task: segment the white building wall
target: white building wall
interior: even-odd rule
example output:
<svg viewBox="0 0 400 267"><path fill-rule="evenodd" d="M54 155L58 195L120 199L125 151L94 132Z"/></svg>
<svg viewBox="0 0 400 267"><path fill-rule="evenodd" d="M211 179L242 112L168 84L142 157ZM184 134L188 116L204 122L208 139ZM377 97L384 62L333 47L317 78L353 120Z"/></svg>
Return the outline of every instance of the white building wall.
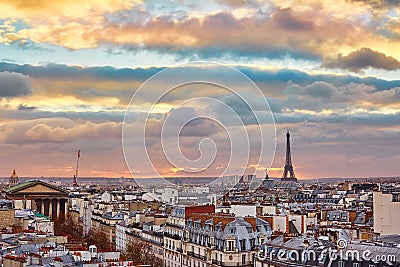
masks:
<svg viewBox="0 0 400 267"><path fill-rule="evenodd" d="M276 213L277 207L275 206L262 206L262 214L275 215L276 215Z"/></svg>
<svg viewBox="0 0 400 267"><path fill-rule="evenodd" d="M384 194L381 192L373 192L373 203L374 231L383 235L387 235L396 234L400 233L400 224L398 223L400 220L400 202L392 202L392 194Z"/></svg>
<svg viewBox="0 0 400 267"><path fill-rule="evenodd" d="M113 200L112 195L108 192L104 192L101 196L100 198L102 202L111 202Z"/></svg>
<svg viewBox="0 0 400 267"><path fill-rule="evenodd" d="M231 205L231 210L229 211L237 216L243 217L250 216L255 217L257 213L256 212L256 206L254 205Z"/></svg>
<svg viewBox="0 0 400 267"><path fill-rule="evenodd" d="M83 234L86 235L88 234L92 227L92 211L94 210L94 206L88 201L84 201L83 204L83 214L82 218L83 222Z"/></svg>
<svg viewBox="0 0 400 267"><path fill-rule="evenodd" d="M28 199L15 199L17 200L13 200L14 204L14 208L17 209L33 209L32 204L32 200Z"/></svg>
<svg viewBox="0 0 400 267"><path fill-rule="evenodd" d="M285 216L274 216L273 224L272 229L276 231L285 232L289 231L286 228L286 221L287 217Z"/></svg>
<svg viewBox="0 0 400 267"><path fill-rule="evenodd" d="M116 250L119 251L124 252L126 249L127 242L126 235L126 227L118 224L116 226Z"/></svg>
<svg viewBox="0 0 400 267"><path fill-rule="evenodd" d="M167 203L176 204L178 201L178 190L174 188L170 187L165 187L167 188L157 189L156 189L154 193L157 198L161 201Z"/></svg>
<svg viewBox="0 0 400 267"><path fill-rule="evenodd" d="M44 220L40 221L34 221L32 225L34 227L36 231L42 232L50 235L54 235L54 222L47 220Z"/></svg>

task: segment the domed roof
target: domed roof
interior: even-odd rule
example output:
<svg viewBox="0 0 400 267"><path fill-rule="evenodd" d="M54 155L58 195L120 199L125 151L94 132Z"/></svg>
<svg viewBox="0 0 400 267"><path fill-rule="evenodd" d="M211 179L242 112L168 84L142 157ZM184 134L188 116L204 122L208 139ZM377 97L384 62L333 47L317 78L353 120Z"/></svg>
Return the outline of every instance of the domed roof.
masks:
<svg viewBox="0 0 400 267"><path fill-rule="evenodd" d="M14 168L9 180L9 183L11 186L19 184L19 179L17 173L16 175L16 171L15 168Z"/></svg>
<svg viewBox="0 0 400 267"><path fill-rule="evenodd" d="M14 168L12 174L10 177L11 178L18 178L18 174L17 176L16 171Z"/></svg>

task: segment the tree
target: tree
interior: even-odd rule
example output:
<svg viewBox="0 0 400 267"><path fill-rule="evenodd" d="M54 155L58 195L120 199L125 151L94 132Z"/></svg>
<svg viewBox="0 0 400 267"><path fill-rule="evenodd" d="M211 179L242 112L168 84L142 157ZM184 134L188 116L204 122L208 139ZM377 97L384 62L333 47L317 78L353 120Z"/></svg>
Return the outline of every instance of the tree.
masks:
<svg viewBox="0 0 400 267"><path fill-rule="evenodd" d="M76 224L72 219L72 217L69 213L67 217L63 216L65 215L60 215L60 216L54 219L54 225L55 235L60 235L67 236L69 242L82 242L83 240L83 230L81 226Z"/></svg>
<svg viewBox="0 0 400 267"><path fill-rule="evenodd" d="M152 246L150 243L138 239L134 239L127 245L126 250L123 254L123 257L134 262L136 264L140 263L143 264L147 264L156 267L163 267L162 260L155 256Z"/></svg>
<svg viewBox="0 0 400 267"><path fill-rule="evenodd" d="M91 229L86 236L85 239L88 245L96 245L97 249L101 251L113 250L113 245L109 240L105 234L101 231L95 230L96 229Z"/></svg>

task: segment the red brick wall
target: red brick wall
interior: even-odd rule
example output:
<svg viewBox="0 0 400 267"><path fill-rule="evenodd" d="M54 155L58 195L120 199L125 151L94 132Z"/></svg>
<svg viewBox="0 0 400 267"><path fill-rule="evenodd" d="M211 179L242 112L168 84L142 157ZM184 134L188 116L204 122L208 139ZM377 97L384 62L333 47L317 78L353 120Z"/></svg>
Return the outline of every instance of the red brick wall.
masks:
<svg viewBox="0 0 400 267"><path fill-rule="evenodd" d="M205 205L203 206L197 206L185 207L185 218L187 219L189 218L191 214L196 213L215 213L215 206L213 205Z"/></svg>

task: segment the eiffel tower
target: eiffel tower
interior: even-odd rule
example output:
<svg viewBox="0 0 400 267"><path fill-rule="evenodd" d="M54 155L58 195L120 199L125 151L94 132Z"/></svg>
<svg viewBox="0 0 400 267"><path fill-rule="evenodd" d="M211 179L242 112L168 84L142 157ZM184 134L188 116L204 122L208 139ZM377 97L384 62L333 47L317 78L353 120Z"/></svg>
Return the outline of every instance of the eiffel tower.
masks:
<svg viewBox="0 0 400 267"><path fill-rule="evenodd" d="M282 178L283 181L293 181L297 182L297 178L295 176L294 169L292 163L291 155L290 140L290 134L288 129L286 136L286 158L283 175Z"/></svg>

